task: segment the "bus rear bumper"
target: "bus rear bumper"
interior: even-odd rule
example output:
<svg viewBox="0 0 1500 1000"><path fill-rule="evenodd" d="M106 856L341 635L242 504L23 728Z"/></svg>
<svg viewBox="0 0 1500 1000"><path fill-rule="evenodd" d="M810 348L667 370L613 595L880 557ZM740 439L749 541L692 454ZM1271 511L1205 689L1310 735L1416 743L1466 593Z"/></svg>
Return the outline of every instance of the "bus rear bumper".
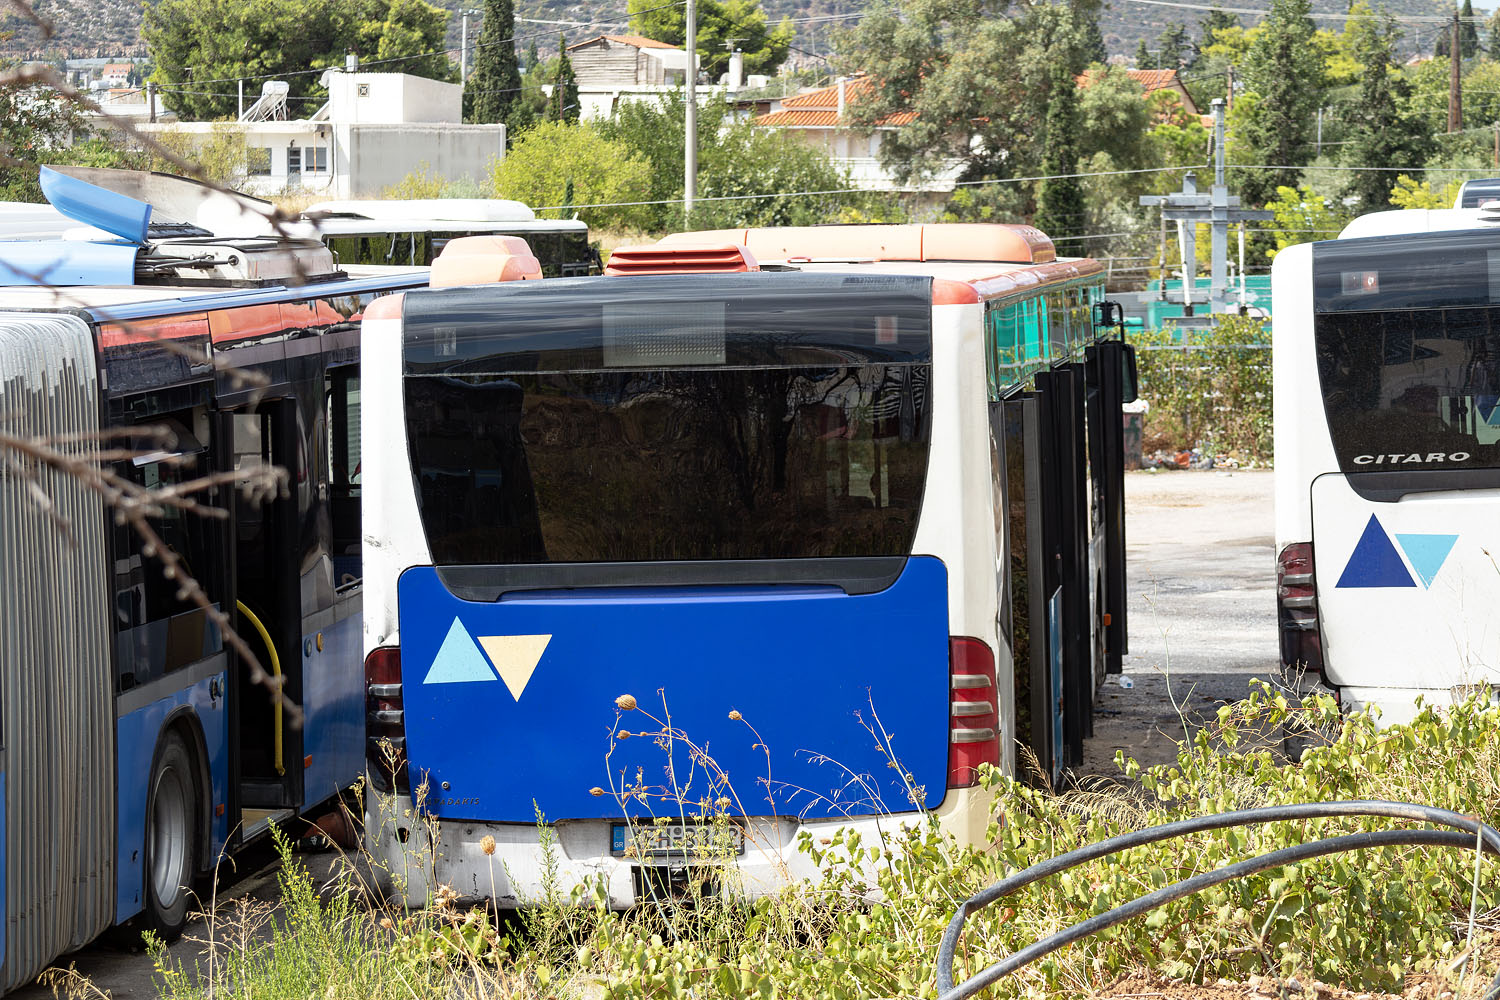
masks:
<svg viewBox="0 0 1500 1000"><path fill-rule="evenodd" d="M597 893L591 887L601 886L611 909L629 909L647 893L666 892L680 863L615 856L611 850L612 822L603 820L561 821L550 826L552 843L545 847L536 824L487 823L417 818L407 798L371 795L367 801L365 842L381 887L393 901L413 908L425 905L437 889L447 886L463 901L493 900L501 908L516 908L547 901L545 882L552 882L556 902L592 906ZM810 853L798 847L806 834L817 847L828 846L839 829L859 833L861 848L880 847L903 827L925 822L920 812L811 821L753 817L746 821L743 853L739 858L705 862L730 872L722 882L724 890L755 898L775 893L791 883L818 878L819 870ZM942 827L962 842L974 843L988 824L988 796L977 790L952 791L935 815ZM874 890L874 866L866 852L857 865Z"/></svg>

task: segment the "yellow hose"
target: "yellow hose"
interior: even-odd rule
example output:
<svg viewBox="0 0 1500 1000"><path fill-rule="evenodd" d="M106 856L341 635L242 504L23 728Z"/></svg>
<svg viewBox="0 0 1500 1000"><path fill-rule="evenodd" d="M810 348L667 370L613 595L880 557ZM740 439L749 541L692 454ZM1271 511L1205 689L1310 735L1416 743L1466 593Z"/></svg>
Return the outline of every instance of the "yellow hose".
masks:
<svg viewBox="0 0 1500 1000"><path fill-rule="evenodd" d="M257 631L268 651L272 675L280 682L282 673L276 648L266 628L255 614L242 601L236 600L236 607ZM278 697L275 706L273 748L273 762L278 775L284 775L283 746L283 704ZM277 689L279 695L281 690L279 683Z"/></svg>

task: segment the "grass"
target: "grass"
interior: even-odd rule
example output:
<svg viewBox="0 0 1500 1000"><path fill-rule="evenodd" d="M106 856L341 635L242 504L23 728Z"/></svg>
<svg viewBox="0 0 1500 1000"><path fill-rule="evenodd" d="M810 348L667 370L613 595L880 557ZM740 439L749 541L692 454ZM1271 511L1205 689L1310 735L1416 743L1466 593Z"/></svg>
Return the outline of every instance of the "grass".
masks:
<svg viewBox="0 0 1500 1000"><path fill-rule="evenodd" d="M978 848L960 848L927 822L879 845L846 835L800 845L823 864L824 877L760 900L745 900L716 857L702 858L692 871L706 891L689 899L663 897L625 914L607 911L602 884L548 892L513 921L456 905L452 891L440 890L425 909L408 913L383 906L373 897L362 858L343 858L326 884L317 884L281 838L280 909L250 902L221 907L200 931L201 959L178 963L156 946L160 994L170 1000L221 998L536 998L793 997L847 998L933 996L937 940L957 903L1001 876L1067 849L1140 826L1252 805L1333 799L1386 798L1421 802L1491 819L1500 797L1500 709L1478 700L1385 730L1369 715L1342 716L1327 700L1295 704L1262 686L1180 745L1175 763L1144 769L1121 756L1123 782L1058 795L990 775L995 810L989 840ZM991 996L1085 996L1162 982L1212 995L1218 981L1268 983L1275 994L1293 977L1358 992L1400 992L1415 983L1476 997L1492 973L1500 921L1500 881L1469 852L1393 848L1320 860L1226 884L1074 945L1000 982ZM1032 886L972 919L959 951L959 977L1080 919L1178 879L1262 852L1340 832L1388 828L1386 820L1327 820L1199 835L1190 841L1137 848ZM1268 747L1282 727L1295 721L1322 735L1300 764L1286 763Z"/></svg>

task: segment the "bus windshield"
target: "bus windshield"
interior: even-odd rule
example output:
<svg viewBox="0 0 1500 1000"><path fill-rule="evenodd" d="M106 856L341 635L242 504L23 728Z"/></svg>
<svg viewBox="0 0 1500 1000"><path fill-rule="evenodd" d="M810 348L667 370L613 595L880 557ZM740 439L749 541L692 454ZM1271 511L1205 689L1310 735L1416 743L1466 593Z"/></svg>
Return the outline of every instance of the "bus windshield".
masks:
<svg viewBox="0 0 1500 1000"><path fill-rule="evenodd" d="M1314 249L1315 337L1323 400L1340 469L1345 473L1433 471L1500 468L1500 232L1484 230L1396 236L1318 244Z"/></svg>
<svg viewBox="0 0 1500 1000"><path fill-rule="evenodd" d="M569 280L425 292L407 297L404 390L410 453L425 532L436 565L775 559L909 554L925 483L929 435L930 279L769 274Z"/></svg>

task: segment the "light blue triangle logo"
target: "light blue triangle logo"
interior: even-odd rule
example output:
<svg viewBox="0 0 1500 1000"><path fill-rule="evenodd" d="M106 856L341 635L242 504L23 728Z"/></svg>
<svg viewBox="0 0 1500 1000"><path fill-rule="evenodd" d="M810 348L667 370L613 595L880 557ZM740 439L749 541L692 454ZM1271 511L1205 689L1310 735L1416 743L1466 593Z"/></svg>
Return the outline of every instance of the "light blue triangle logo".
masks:
<svg viewBox="0 0 1500 1000"><path fill-rule="evenodd" d="M1429 587L1444 563L1459 535L1454 534L1398 534L1396 539L1425 587Z"/></svg>
<svg viewBox="0 0 1500 1000"><path fill-rule="evenodd" d="M474 640L456 616L423 682L427 684L496 681L497 676Z"/></svg>

